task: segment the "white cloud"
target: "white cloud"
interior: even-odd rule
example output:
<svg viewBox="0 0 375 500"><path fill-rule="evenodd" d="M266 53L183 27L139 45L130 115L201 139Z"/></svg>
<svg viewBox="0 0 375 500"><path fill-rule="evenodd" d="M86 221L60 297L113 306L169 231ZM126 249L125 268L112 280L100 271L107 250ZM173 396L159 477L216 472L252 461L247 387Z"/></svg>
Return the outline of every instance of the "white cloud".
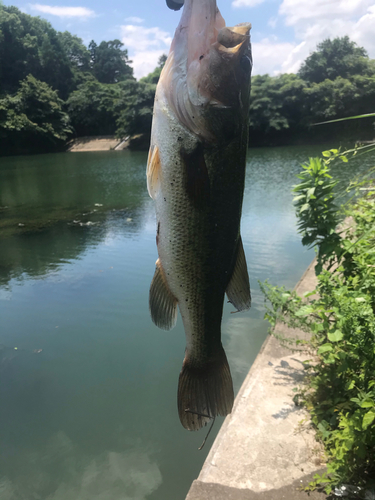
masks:
<svg viewBox="0 0 375 500"><path fill-rule="evenodd" d="M268 22L267 24L272 28L275 28L277 24L277 18L275 17L271 17Z"/></svg>
<svg viewBox="0 0 375 500"><path fill-rule="evenodd" d="M290 26L299 24L304 21L310 22L314 19L318 21L326 20L335 21L333 20L353 19L353 17L362 15L371 4L373 4L373 0L315 0L313 4L304 0L283 0L278 12L285 17L285 23Z"/></svg>
<svg viewBox="0 0 375 500"><path fill-rule="evenodd" d="M348 36L354 41L367 50L371 58L375 58L375 38L373 33L375 24L375 0L316 0L313 5L305 0L283 0L280 6L277 19L271 18L268 24L272 27L276 24L283 24L290 27L294 30L295 39L294 43L267 38L253 44L254 62L254 74L267 73L271 75L287 72L296 73L303 62L316 48L319 43L328 38Z"/></svg>
<svg viewBox="0 0 375 500"><path fill-rule="evenodd" d="M159 57L163 54L168 54L172 38L169 33L164 31L157 27L147 28L130 24L130 25L121 26L122 34L122 41L129 50L130 59L133 61L132 65L134 69L134 76L138 79L146 75L156 68Z"/></svg>
<svg viewBox="0 0 375 500"><path fill-rule="evenodd" d="M121 26L122 34L122 41L127 48L131 48L137 51L143 51L152 48L165 48L170 46L172 39L169 33L166 32L157 27L148 28L132 25Z"/></svg>
<svg viewBox="0 0 375 500"><path fill-rule="evenodd" d="M356 24L352 35L352 39L357 42L360 46L364 46L368 52L371 58L375 58L375 39L374 35L375 17L375 4L368 8L366 14L361 17Z"/></svg>
<svg viewBox="0 0 375 500"><path fill-rule="evenodd" d="M249 7L254 7L264 2L266 0L234 0L232 3L232 7L236 8Z"/></svg>
<svg viewBox="0 0 375 500"><path fill-rule="evenodd" d="M315 2L313 8L304 0L283 0L278 13L284 17L285 24L294 28L296 39L302 41L293 50L284 61L282 68L284 72L296 72L308 55L316 49L317 44L328 38L342 37L346 35L368 50L370 57L375 57L375 42L373 34L373 28L375 20L375 7L374 0L319 0Z"/></svg>
<svg viewBox="0 0 375 500"><path fill-rule="evenodd" d="M124 20L130 23L132 23L139 24L144 22L144 19L143 19L139 17L133 16L129 16L131 17L128 17Z"/></svg>
<svg viewBox="0 0 375 500"><path fill-rule="evenodd" d="M138 52L131 57L132 62L131 66L133 67L134 71L134 76L138 79L143 77L147 75L155 69L157 65L159 57L164 54L168 54L168 50L155 50L153 51L144 51Z"/></svg>
<svg viewBox="0 0 375 500"><path fill-rule="evenodd" d="M84 19L96 16L95 12L85 7L79 7L57 6L53 6L38 4L31 4L30 7L33 10L44 13L44 14L48 14L60 17L69 17L84 18Z"/></svg>
<svg viewBox="0 0 375 500"><path fill-rule="evenodd" d="M253 74L263 74L267 73L272 76L281 72L280 61L284 61L295 48L294 44L286 42L280 42L267 38L266 38L258 42L252 43L253 61Z"/></svg>

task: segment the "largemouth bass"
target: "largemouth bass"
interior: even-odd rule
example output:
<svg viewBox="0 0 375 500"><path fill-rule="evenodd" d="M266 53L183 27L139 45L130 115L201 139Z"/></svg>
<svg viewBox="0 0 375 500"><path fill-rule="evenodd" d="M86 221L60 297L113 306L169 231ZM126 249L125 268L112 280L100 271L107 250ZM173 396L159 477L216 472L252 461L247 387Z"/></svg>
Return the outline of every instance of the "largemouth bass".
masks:
<svg viewBox="0 0 375 500"><path fill-rule="evenodd" d="M186 350L178 387L178 409L181 422L186 429L197 430L218 414L224 416L231 412L234 398L231 374L221 340L221 324L225 292L232 304L240 311L248 309L251 303L248 271L240 234L240 227L248 134L248 122L251 68L250 23L227 28L216 4L216 0L185 0L183 12L156 90L150 149L147 167L147 182L149 194L155 201L157 224L156 242L159 256L150 289L149 303L152 320L159 328L170 329L176 324L178 304L186 335Z"/></svg>

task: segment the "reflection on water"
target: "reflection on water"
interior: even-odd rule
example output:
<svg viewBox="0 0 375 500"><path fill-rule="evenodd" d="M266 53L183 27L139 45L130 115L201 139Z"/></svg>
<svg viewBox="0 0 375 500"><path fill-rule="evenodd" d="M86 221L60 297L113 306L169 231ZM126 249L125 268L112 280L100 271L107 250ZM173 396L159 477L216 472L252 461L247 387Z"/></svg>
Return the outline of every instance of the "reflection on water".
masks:
<svg viewBox="0 0 375 500"><path fill-rule="evenodd" d="M3 159L0 174L1 185L0 194L0 228L2 239L0 270L0 283L6 283L12 278L21 277L23 273L33 277L44 275L57 268L58 264L75 259L88 248L97 245L107 237L108 233L119 232L130 237L139 232L144 213L145 205L149 205L149 201L144 195L144 154L126 152L120 155L116 153L71 155L48 155Z"/></svg>
<svg viewBox="0 0 375 500"><path fill-rule="evenodd" d="M205 433L188 433L179 423L176 405L177 384L185 347L184 334L181 319L171 332L161 331L152 324L148 310L148 293L156 258L154 207L145 186L145 153L117 152L63 154L1 159L0 180L0 427L0 500L161 500L182 499L197 476L222 421L218 419L203 452L197 452ZM263 320L264 307L256 280L266 280L292 288L314 256L303 248L296 231L290 190L302 162L320 149L279 148L250 150L242 222L242 234L252 287L253 305L249 312L233 315L231 305L225 303L223 321L223 343L227 351L236 391L240 387L266 335L267 327ZM350 172L342 170L339 175L348 176Z"/></svg>
<svg viewBox="0 0 375 500"><path fill-rule="evenodd" d="M5 500L12 500L29 499L32 491L32 498L43 498L50 500L117 500L121 499L132 500L142 500L159 487L162 481L161 473L146 445L128 445L125 452L109 451L98 454L84 454L63 431L59 431L49 438L45 445L44 449L26 451L22 456L17 459L17 467L22 467L22 474L14 476L14 481L11 473L0 480L0 499ZM56 476L61 480L56 482Z"/></svg>

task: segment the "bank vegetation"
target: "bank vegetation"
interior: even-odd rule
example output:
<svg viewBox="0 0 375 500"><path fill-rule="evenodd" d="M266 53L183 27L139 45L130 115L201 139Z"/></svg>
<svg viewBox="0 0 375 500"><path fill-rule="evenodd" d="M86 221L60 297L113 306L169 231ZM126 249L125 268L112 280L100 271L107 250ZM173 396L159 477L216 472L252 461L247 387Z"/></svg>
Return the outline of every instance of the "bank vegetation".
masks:
<svg viewBox="0 0 375 500"><path fill-rule="evenodd" d="M336 150L325 151L322 158L312 158L305 164L300 176L300 182L294 189L296 210L303 245L315 246L317 253L316 273L318 280L317 288L301 298L294 292L266 283L261 285L269 304L266 316L273 328L278 320L308 332L310 340L298 345L308 351L310 358L305 362L306 384L296 390L295 403L306 407L310 413L312 423L317 432L317 437L324 445L328 471L315 477L309 488L322 487L328 494L334 492L341 496L346 492L352 498L372 498L375 493L375 250L375 170L368 172L364 178L358 179L347 186L339 186L330 173L331 162L349 161L352 155L358 156L368 150L373 154L375 148L374 144L343 153ZM340 207L337 202L337 194L340 190L351 198ZM337 225L345 219L344 227Z"/></svg>

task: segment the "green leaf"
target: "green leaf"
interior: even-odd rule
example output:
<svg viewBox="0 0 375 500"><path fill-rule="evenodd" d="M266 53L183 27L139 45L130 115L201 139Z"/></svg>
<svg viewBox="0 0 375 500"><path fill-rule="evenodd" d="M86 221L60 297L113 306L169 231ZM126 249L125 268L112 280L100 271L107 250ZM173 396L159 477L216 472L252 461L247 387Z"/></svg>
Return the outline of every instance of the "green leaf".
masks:
<svg viewBox="0 0 375 500"><path fill-rule="evenodd" d="M362 429L365 430L366 430L369 425L371 425L375 418L375 412L371 410L364 415L362 423Z"/></svg>
<svg viewBox="0 0 375 500"><path fill-rule="evenodd" d="M326 352L334 350L333 349L332 345L328 343L326 343L319 347L318 352L317 350L318 354L321 354Z"/></svg>
<svg viewBox="0 0 375 500"><path fill-rule="evenodd" d="M339 330L335 330L335 331L331 333L331 332L327 334L328 339L332 342L337 342L343 339L343 333Z"/></svg>
<svg viewBox="0 0 375 500"><path fill-rule="evenodd" d="M355 385L355 381L353 380L350 381L350 382L346 384L345 389L347 391L353 389Z"/></svg>
<svg viewBox="0 0 375 500"><path fill-rule="evenodd" d="M298 317L307 316L313 312L314 310L315 309L311 306L303 306L294 314Z"/></svg>
<svg viewBox="0 0 375 500"><path fill-rule="evenodd" d="M373 400L366 400L362 402L360 406L362 407L360 408L373 408L375 405Z"/></svg>

